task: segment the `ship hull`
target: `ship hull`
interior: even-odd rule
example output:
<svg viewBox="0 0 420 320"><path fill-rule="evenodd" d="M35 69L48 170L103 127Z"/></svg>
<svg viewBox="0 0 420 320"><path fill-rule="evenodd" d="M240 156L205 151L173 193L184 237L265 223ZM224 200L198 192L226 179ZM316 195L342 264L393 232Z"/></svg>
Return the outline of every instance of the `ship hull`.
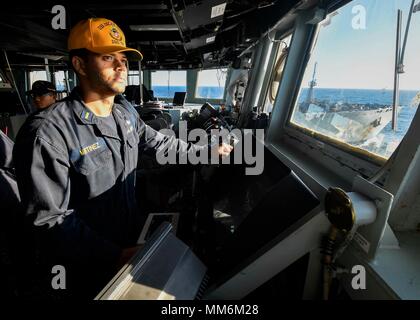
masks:
<svg viewBox="0 0 420 320"><path fill-rule="evenodd" d="M369 109L355 108L351 110L326 112L322 107L314 104L310 104L305 113L297 112L295 118L299 124L303 125L313 130L336 138L355 145L363 143L377 136L388 124L392 118L392 107L386 106L373 109Z"/></svg>

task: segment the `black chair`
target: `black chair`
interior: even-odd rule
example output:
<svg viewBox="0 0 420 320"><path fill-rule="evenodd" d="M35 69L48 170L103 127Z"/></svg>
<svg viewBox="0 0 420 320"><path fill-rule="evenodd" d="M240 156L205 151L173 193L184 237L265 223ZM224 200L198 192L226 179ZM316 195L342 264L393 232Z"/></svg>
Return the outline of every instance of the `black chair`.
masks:
<svg viewBox="0 0 420 320"><path fill-rule="evenodd" d="M147 121L155 119L162 115L163 111L159 109L149 108L137 108L138 114L139 112L140 117L143 121Z"/></svg>
<svg viewBox="0 0 420 320"><path fill-rule="evenodd" d="M170 127L166 120L160 117L158 117L158 118L146 121L144 122L148 125L154 129L154 130L159 131L163 129L169 129Z"/></svg>
<svg viewBox="0 0 420 320"><path fill-rule="evenodd" d="M12 90L8 90L6 91L0 91L0 99L1 103L0 108L0 113L6 113L10 115L23 114L27 112L31 109L28 107L29 103L28 103L24 106L25 110L23 109L16 91Z"/></svg>
<svg viewBox="0 0 420 320"><path fill-rule="evenodd" d="M161 118L165 120L171 130L172 126L173 128L172 117L169 113L165 112L163 112L156 117Z"/></svg>
<svg viewBox="0 0 420 320"><path fill-rule="evenodd" d="M128 101L137 105L140 105L140 94L139 85L128 85L123 95L125 96ZM143 102L152 101L155 99L153 95L153 91L152 90L148 90L144 85L142 85L143 95Z"/></svg>

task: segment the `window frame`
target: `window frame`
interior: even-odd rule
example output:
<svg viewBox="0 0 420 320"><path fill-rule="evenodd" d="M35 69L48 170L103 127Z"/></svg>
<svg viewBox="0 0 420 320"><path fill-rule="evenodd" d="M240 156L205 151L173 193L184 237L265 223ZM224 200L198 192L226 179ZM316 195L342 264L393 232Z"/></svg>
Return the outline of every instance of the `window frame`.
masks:
<svg viewBox="0 0 420 320"><path fill-rule="evenodd" d="M266 143L280 149L285 147L305 153L308 158L316 161L319 160L320 153L332 160L332 165L327 169L338 175L342 173L342 168L344 167L350 170L344 179L347 183L351 183L355 176L359 174L365 177L373 176L387 160L373 154L365 154L345 145L323 136L308 129L301 129L290 121L292 116L295 105L298 98L303 78L310 58L315 46L320 27L319 23L308 24L307 20L311 19L314 15L313 11L320 8L316 8L307 12L306 16L302 16L301 21L296 23L293 29L293 34L289 48L289 54L286 61L276 100L273 106L272 124L268 130L266 139ZM343 2L330 7L325 10L326 15L336 10L350 2L351 1L343 1ZM288 91L289 96L282 99L278 99L279 95ZM387 177L386 173L378 183L381 184Z"/></svg>
<svg viewBox="0 0 420 320"><path fill-rule="evenodd" d="M305 64L299 76L299 80L295 88L294 94L290 104L290 108L287 117L285 129L292 135L296 133L307 143L311 143L311 140L314 139L323 143L339 149L346 152L351 155L380 166L386 163L387 159L378 155L357 147L352 146L346 143L312 130L298 125L292 122L292 116L300 93L304 75L307 69L308 63L312 53L316 46L318 37L320 30L320 24L316 24L316 31L313 36L311 43L311 48L305 58ZM300 132L311 139L307 139L303 136L299 135ZM326 14L332 14L330 13L335 10L329 10ZM319 143L315 144L319 146Z"/></svg>
<svg viewBox="0 0 420 320"><path fill-rule="evenodd" d="M286 32L281 34L274 37L275 42L277 42L273 47L270 54L270 60L268 68L270 70L265 77L263 87L261 91L260 99L257 106L261 106L261 111L267 112L264 109L267 99L269 99L268 95L271 88L271 82L275 68L277 64L277 60L282 53L280 52L282 41L290 36L290 41L287 50L289 50L293 38L294 30L295 29L291 29ZM285 58L284 65L281 77L279 83L279 88L283 79L285 67L286 66L288 53ZM272 104L273 104L272 109L273 111L277 98L277 93L276 97Z"/></svg>
<svg viewBox="0 0 420 320"><path fill-rule="evenodd" d="M370 152L361 148L356 147L336 139L327 136L323 134L298 125L292 122L291 120L301 88L302 82L312 53L316 46L320 29L320 22L314 26L316 30L311 39L310 50L305 54L303 67L301 71L293 93L293 97L290 101L290 106L284 128L285 132L291 136L295 135L305 143L309 144L313 147L319 147L320 145L319 141L325 144L322 149L327 145L331 147L345 152L355 158L351 163L357 163L357 159L363 160L365 162L361 165L357 165L353 168L360 172L364 172L363 167L371 167L371 165L379 167L384 165L392 155L388 158ZM326 9L326 16L352 2L352 0L346 0L334 4ZM343 160L340 156L335 160ZM331 149L331 155L335 149ZM273 107L274 110L275 103ZM413 117L414 120L415 115Z"/></svg>
<svg viewBox="0 0 420 320"><path fill-rule="evenodd" d="M127 85L140 85L140 76L142 79L144 78L143 69L140 74L139 71L140 70L135 70L129 70L127 74ZM135 81L131 81L129 80L134 80L129 78L133 78L137 77L139 81L139 83L138 84L134 83L130 83L133 82L137 82Z"/></svg>

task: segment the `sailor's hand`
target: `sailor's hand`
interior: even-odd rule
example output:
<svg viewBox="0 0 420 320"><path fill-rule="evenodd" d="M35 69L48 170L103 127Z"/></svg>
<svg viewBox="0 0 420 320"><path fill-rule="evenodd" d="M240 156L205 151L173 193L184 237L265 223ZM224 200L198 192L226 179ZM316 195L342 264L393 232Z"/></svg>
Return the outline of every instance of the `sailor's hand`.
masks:
<svg viewBox="0 0 420 320"><path fill-rule="evenodd" d="M218 148L218 152L219 156L223 157L227 157L231 152L233 149L234 148L230 145L225 143L222 143Z"/></svg>

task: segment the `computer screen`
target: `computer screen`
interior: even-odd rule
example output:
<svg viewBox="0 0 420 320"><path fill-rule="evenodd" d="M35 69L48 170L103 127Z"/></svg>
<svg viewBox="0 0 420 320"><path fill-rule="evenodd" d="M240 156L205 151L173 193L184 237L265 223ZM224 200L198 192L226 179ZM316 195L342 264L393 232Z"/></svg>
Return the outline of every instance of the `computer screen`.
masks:
<svg viewBox="0 0 420 320"><path fill-rule="evenodd" d="M186 98L186 92L175 92L173 100L173 105L176 106L183 106L185 102Z"/></svg>
<svg viewBox="0 0 420 320"><path fill-rule="evenodd" d="M124 95L128 101L134 104L139 105L140 103L140 94L139 85L128 85L125 90ZM143 95L143 102L154 101L153 91L146 88L146 86L142 85Z"/></svg>
<svg viewBox="0 0 420 320"><path fill-rule="evenodd" d="M295 173L278 159L269 149L264 146L264 169L260 175L246 175L245 170L246 165L225 165L220 167L216 174L212 176L208 187L210 198L213 204L213 216L223 225L229 228L229 232L223 233L219 226L216 240L223 236L221 247L211 261L203 260L212 271L214 279L227 274L245 263L266 246L288 236L292 232L298 228L298 221L302 219L308 214L319 204L319 200L303 182L297 177Z"/></svg>

